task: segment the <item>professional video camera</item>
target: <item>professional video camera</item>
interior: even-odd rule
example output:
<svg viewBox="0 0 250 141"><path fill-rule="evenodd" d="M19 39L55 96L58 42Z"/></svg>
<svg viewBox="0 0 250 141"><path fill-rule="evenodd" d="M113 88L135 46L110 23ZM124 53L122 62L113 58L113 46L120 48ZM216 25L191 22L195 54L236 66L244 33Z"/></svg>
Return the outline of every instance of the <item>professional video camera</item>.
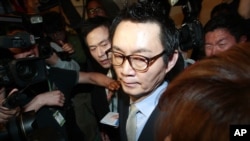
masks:
<svg viewBox="0 0 250 141"><path fill-rule="evenodd" d="M0 15L0 31L4 33L0 37L0 49L4 50L8 50L10 48L17 48L21 50L25 50L29 49L33 46L38 46L39 57L30 58L16 59L10 58L8 59L4 58L0 59L0 85L6 86L15 83L17 86L22 87L27 86L27 84L34 83L38 82L46 78L46 74L45 59L51 56L54 50L50 46L50 40L43 36L42 26L43 19L42 16L36 15L25 15L21 16L13 15ZM25 30L11 35L6 35L8 29L13 30L19 30L19 28Z"/></svg>
<svg viewBox="0 0 250 141"><path fill-rule="evenodd" d="M5 99L3 106L10 108L15 108L23 105L24 101L28 100L27 99L27 95L24 93L24 89L28 89L30 85L43 81L47 79L47 71L45 62L45 58L49 57L52 53L52 49L49 45L49 43L45 38L37 37L29 33L25 32L20 32L13 35L5 36L7 35L0 36L0 51L4 50L8 51L9 48L17 48L21 50L25 50L30 48L32 46L37 45L39 50L39 57L25 58L20 59L6 58L1 57L0 62L0 87L6 87L6 89L12 88L14 87L19 88L19 91L12 94ZM31 136L34 136L34 132L41 134L43 133L38 133L39 129L36 128L35 115L33 111L21 113L19 116L11 118L6 125L6 131L0 131L0 141L26 141L30 140ZM24 24L23 17L13 16L0 16L0 21L1 29L6 26L13 24ZM33 22L39 21L39 18L33 18Z"/></svg>
<svg viewBox="0 0 250 141"><path fill-rule="evenodd" d="M196 49L201 47L204 41L204 37L203 28L201 23L198 19L198 16L200 12L201 8L201 4L202 0L169 0L170 5L173 6L182 6L182 10L184 15L184 18L183 23L179 29L179 36L180 44L180 48L182 51L186 51L192 49Z"/></svg>
<svg viewBox="0 0 250 141"><path fill-rule="evenodd" d="M24 58L20 59L12 59L14 60L3 58L0 62L0 85L5 86L15 83L18 87L23 87L33 83L40 82L40 81L45 79L47 74L46 73L45 58L51 55L51 50L48 46L44 40L43 41L39 40L41 43L38 44L38 46L39 52L41 57ZM0 36L0 48L6 49L9 48L18 48L24 50L35 44L36 44L36 42L33 35L30 34L25 32L21 32L14 35L8 36Z"/></svg>

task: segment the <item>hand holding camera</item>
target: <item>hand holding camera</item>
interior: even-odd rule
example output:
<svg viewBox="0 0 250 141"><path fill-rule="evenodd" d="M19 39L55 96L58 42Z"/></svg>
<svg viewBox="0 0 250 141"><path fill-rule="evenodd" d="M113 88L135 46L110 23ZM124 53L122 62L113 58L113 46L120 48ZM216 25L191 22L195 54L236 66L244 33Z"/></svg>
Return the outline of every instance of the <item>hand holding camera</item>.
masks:
<svg viewBox="0 0 250 141"><path fill-rule="evenodd" d="M6 102L5 95L6 95L5 93L5 89L3 86L0 90L0 104L1 102L0 107L0 123L5 123L9 121L9 119L18 115L19 115L20 111L20 107L10 108L9 108L5 106ZM16 92L17 92L17 89L13 89L9 94L9 96L10 96Z"/></svg>

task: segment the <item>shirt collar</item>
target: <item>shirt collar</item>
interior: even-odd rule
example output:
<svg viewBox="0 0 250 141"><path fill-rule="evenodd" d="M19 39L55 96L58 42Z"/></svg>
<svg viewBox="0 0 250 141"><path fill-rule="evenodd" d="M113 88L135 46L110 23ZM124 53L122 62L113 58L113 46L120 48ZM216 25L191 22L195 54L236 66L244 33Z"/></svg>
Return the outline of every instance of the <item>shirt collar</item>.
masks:
<svg viewBox="0 0 250 141"><path fill-rule="evenodd" d="M164 82L147 97L141 101L137 103L135 103L136 106L141 113L146 116L150 116L153 111L158 103L159 99L162 94L166 89L168 84L168 82L164 81Z"/></svg>

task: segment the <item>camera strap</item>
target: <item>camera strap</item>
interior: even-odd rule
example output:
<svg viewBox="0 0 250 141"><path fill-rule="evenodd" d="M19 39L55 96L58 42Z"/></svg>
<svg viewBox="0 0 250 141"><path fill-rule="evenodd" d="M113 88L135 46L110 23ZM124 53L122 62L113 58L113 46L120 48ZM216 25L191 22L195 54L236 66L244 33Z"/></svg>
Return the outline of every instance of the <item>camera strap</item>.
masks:
<svg viewBox="0 0 250 141"><path fill-rule="evenodd" d="M57 123L62 127L65 123L66 121L64 117L60 112L59 110L52 108L49 109L53 112L53 116ZM52 82L49 80L47 80L49 89L49 91L51 91L55 90L55 86L56 87L53 82Z"/></svg>

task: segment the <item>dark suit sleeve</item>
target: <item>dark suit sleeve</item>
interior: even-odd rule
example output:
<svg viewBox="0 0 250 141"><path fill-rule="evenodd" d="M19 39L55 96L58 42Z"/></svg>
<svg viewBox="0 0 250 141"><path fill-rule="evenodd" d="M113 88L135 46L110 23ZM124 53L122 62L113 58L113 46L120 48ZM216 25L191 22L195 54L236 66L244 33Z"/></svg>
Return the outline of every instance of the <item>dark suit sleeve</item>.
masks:
<svg viewBox="0 0 250 141"><path fill-rule="evenodd" d="M49 71L48 77L50 81L54 83L58 89L59 90L63 92L66 97L66 99L68 99L70 98L70 94L73 88L77 83L78 77L78 73L77 71L61 69L59 68L50 68Z"/></svg>

